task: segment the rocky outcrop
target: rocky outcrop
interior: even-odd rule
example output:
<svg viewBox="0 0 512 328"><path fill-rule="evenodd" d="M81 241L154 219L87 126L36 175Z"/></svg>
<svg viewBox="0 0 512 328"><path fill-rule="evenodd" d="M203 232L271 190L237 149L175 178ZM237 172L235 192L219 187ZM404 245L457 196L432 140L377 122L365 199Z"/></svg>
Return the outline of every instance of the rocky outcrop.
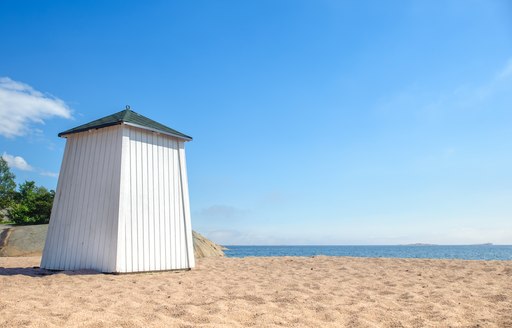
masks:
<svg viewBox="0 0 512 328"><path fill-rule="evenodd" d="M20 226L0 225L0 256L40 256L43 249L48 227L47 223L42 225ZM224 256L223 247L212 242L194 231L193 234L195 258L215 256Z"/></svg>
<svg viewBox="0 0 512 328"><path fill-rule="evenodd" d="M17 226L0 226L0 256L40 256L44 247L45 238L47 233L48 225Z"/></svg>
<svg viewBox="0 0 512 328"><path fill-rule="evenodd" d="M224 256L224 252L225 248L207 239L198 233L193 230L194 249L194 253L196 258L209 257Z"/></svg>

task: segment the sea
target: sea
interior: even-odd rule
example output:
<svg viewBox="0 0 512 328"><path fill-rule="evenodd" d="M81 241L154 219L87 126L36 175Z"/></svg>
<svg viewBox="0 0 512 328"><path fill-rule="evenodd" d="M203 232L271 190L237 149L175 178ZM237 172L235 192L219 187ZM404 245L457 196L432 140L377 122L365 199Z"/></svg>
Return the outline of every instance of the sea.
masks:
<svg viewBox="0 0 512 328"><path fill-rule="evenodd" d="M442 259L486 260L512 260L512 245L486 245L462 245L458 246L430 245L408 245L386 246L226 246L225 254L229 257L260 257L283 256L306 256L308 257L321 255L330 256L369 257L376 258L419 258Z"/></svg>

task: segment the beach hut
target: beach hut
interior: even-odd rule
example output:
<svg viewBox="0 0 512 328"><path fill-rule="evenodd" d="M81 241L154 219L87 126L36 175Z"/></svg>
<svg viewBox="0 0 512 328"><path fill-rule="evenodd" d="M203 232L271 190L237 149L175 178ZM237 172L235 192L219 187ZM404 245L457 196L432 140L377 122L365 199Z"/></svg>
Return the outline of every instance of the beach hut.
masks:
<svg viewBox="0 0 512 328"><path fill-rule="evenodd" d="M184 144L193 138L134 112L127 106L125 110L60 133L59 137L67 138L46 241L41 262L41 268L56 270L68 270L91 269L103 272L133 272L184 269L194 268L194 258Z"/></svg>

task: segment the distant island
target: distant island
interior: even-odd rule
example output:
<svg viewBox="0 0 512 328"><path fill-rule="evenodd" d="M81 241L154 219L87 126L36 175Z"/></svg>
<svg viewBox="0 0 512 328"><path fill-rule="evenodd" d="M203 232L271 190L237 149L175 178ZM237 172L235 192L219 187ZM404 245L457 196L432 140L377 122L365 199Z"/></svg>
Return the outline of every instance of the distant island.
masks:
<svg viewBox="0 0 512 328"><path fill-rule="evenodd" d="M405 244L401 246L440 246L436 244L424 243L413 243L411 244Z"/></svg>
<svg viewBox="0 0 512 328"><path fill-rule="evenodd" d="M424 243L413 243L411 244L404 244L401 246L447 246L445 245L436 244ZM453 246L491 246L494 244L492 243L484 243L480 244L476 244L458 245L450 245Z"/></svg>

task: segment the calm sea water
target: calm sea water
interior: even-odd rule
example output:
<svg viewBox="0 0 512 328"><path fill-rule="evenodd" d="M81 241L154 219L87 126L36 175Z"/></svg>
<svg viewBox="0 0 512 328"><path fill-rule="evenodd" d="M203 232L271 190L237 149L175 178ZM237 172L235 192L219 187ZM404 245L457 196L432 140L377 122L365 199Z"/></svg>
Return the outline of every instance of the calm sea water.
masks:
<svg viewBox="0 0 512 328"><path fill-rule="evenodd" d="M512 245L503 246L491 245L461 246L439 246L434 246L225 246L228 248L225 252L228 257L244 257L253 256L257 257L278 256L313 256L317 255L336 256L367 257L404 258L424 258L447 259L486 260L512 260Z"/></svg>

